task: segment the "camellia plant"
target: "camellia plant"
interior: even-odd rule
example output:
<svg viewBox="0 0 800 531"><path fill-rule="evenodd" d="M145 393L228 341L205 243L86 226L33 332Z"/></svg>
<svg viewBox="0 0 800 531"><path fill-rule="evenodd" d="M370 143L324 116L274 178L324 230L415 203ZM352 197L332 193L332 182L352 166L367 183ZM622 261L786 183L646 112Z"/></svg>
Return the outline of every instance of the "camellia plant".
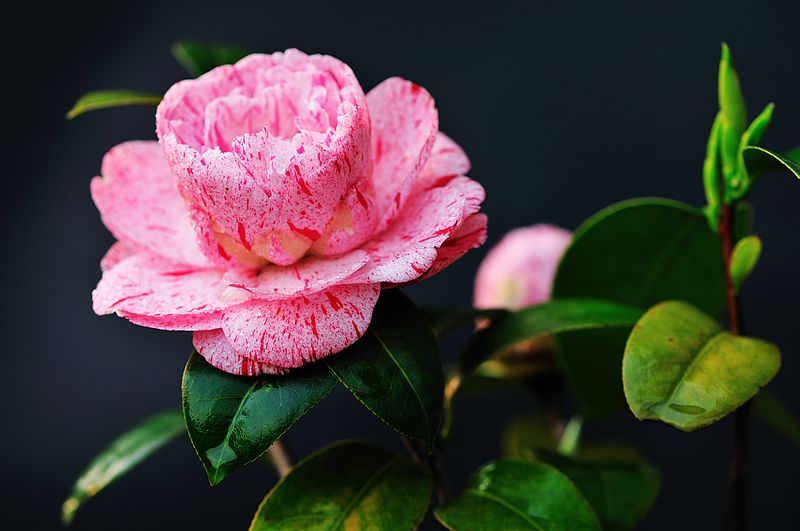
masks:
<svg viewBox="0 0 800 531"><path fill-rule="evenodd" d="M435 518L448 529L632 529L643 519L660 491L659 473L630 446L582 441L582 422L600 422L626 405L639 420L654 420L691 433L734 414L729 528L745 529L745 471L750 410L798 444L800 427L777 398L759 391L778 373L779 347L743 333L740 289L758 261L762 244L754 233L748 195L763 173L786 169L800 179L800 148L783 155L760 146L774 110L771 103L750 122L728 48L724 45L719 70L719 111L713 123L701 175L708 205L701 209L666 199L632 199L611 206L590 217L573 233L546 224L513 230L488 254L476 277L474 309L418 308L398 288L436 274L485 240L487 218L480 210L484 189L466 176L470 163L458 144L440 132L434 98L421 86L395 77L364 93L351 68L334 58L294 51L252 55L233 47L180 43L172 51L196 78L178 82L162 96L126 91L93 92L80 99L67 116L118 105L156 105L157 141L123 143L109 151L90 189L103 221L117 240L100 263L104 274L92 296L97 314L115 313L140 326L193 332L194 348L183 371L181 411L168 411L149 418L112 443L80 476L61 511L67 525L85 502L173 438L188 435L212 486L262 456L274 465L281 478L255 510L250 529L416 529L436 496ZM462 493L452 498L441 461L455 422L453 405L460 393L497 383L524 386L538 405L535 414L513 419L502 437L505 456L478 469ZM403 439L408 458L366 441L339 441L294 464L280 437L339 384ZM442 366L438 339L464 325L474 329L455 366ZM579 410L571 415L562 404L568 392Z"/></svg>

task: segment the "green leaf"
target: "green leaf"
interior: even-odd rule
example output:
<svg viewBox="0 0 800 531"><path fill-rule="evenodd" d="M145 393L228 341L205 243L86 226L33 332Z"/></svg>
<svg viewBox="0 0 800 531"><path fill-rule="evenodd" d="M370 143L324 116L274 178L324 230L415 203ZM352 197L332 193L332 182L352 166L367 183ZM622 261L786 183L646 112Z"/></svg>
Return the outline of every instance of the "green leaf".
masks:
<svg viewBox="0 0 800 531"><path fill-rule="evenodd" d="M578 228L561 262L554 282L553 295L556 299L583 297L598 298L633 306L643 311L661 301L674 298L686 300L714 316L722 312L725 300L724 271L717 235L712 232L701 211L680 203L662 199L645 198L626 201L610 206L591 217ZM599 420L625 405L620 376L622 356L629 328L573 332L559 335L556 342L560 363L584 416L589 420Z"/></svg>
<svg viewBox="0 0 800 531"><path fill-rule="evenodd" d="M730 260L730 275L736 292L739 292L744 282L749 276L757 263L761 253L762 246L760 238L754 235L750 235L743 238L737 242L732 252Z"/></svg>
<svg viewBox="0 0 800 531"><path fill-rule="evenodd" d="M756 174L761 172L786 170L787 169L798 178L800 179L800 162L796 159L781 155L761 147L757 146L746 146L743 151L744 164L751 174Z"/></svg>
<svg viewBox="0 0 800 531"><path fill-rule="evenodd" d="M634 528L642 519L652 506L660 489L660 477L656 469L646 464L626 461L594 461L578 458L572 458L546 451L540 451L536 454L539 460L555 467L567 476L578 488L595 511L601 522L604 530L629 530Z"/></svg>
<svg viewBox="0 0 800 531"><path fill-rule="evenodd" d="M703 176L704 188L707 202L707 206L704 211L709 220L709 224L712 230L716 231L721 210L721 205L720 156L719 148L720 138L720 131L722 116L721 112L715 117L707 144L706 155L703 167Z"/></svg>
<svg viewBox="0 0 800 531"><path fill-rule="evenodd" d="M93 110L123 106L138 105L158 105L162 98L160 95L152 94L129 90L105 90L91 92L81 97L74 105L66 115L66 119L72 119L79 115Z"/></svg>
<svg viewBox="0 0 800 531"><path fill-rule="evenodd" d="M732 412L746 402L777 373L780 365L780 354L777 347L763 340L733 335L727 332L713 319L696 308L682 301L667 301L654 306L639 321L628 339L623 362L623 382L626 398L631 410L637 418L658 420L684 431L694 431L709 425Z"/></svg>
<svg viewBox="0 0 800 531"><path fill-rule="evenodd" d="M264 375L257 377L240 377L223 372L213 367L195 352L190 356L184 371L182 386L182 404L190 439L206 471L211 485L217 485L233 470L257 459L292 425L331 391L336 381L323 364L317 363L309 365L282 376Z"/></svg>
<svg viewBox="0 0 800 531"><path fill-rule="evenodd" d="M502 440L503 456L511 458L522 458L528 460L535 460L535 453L537 449L556 450L557 442L553 440L544 417L540 412L529 414L516 417L510 421L504 430Z"/></svg>
<svg viewBox="0 0 800 531"><path fill-rule="evenodd" d="M629 306L603 300L589 299L557 299L552 301L536 305L517 311L508 313L495 319L490 326L476 333L467 346L460 360L461 372L465 374L470 372L491 356L504 351L524 341L565 331L632 326L643 312Z"/></svg>
<svg viewBox="0 0 800 531"><path fill-rule="evenodd" d="M462 325L468 322L478 319L493 319L506 313L507 311L503 309L460 309L427 306L419 308L425 318L431 329L437 337L441 337Z"/></svg>
<svg viewBox="0 0 800 531"><path fill-rule="evenodd" d="M243 48L237 46L208 44L194 41L179 41L172 46L172 54L189 73L195 76L201 75L219 66L234 63L250 53Z"/></svg>
<svg viewBox="0 0 800 531"><path fill-rule="evenodd" d="M723 172L726 182L726 189L731 185L731 181L736 178L736 165L738 154L738 149L741 136L744 131L747 118L744 100L741 90L738 76L733 67L728 46L723 43L718 76L718 95L721 118L720 127L720 153L722 161Z"/></svg>
<svg viewBox="0 0 800 531"><path fill-rule="evenodd" d="M251 531L279 530L286 531L365 529L377 530L416 529L426 513L432 490L431 479L425 466L412 463L389 451L365 442L345 441L336 443L319 451L297 464L264 498L250 526Z"/></svg>
<svg viewBox="0 0 800 531"><path fill-rule="evenodd" d="M755 417L778 433L782 435L791 443L800 450L800 423L786 405L780 401L780 399L768 390L763 390L753 399L753 413Z"/></svg>
<svg viewBox="0 0 800 531"><path fill-rule="evenodd" d="M774 104L769 104L741 136L737 153L736 167L735 176L726 183L730 186L726 191L726 197L736 200L743 198L750 192L757 174L748 172L747 166L745 162L744 152L747 147L753 145L758 145L761 141L771 120L774 108Z"/></svg>
<svg viewBox="0 0 800 531"><path fill-rule="evenodd" d="M600 530L601 526L590 505L575 485L563 474L549 465L515 460L502 460L487 464L474 475L459 499L436 509L435 516L446 528L457 531L479 529L503 529L548 531L565 530Z"/></svg>
<svg viewBox="0 0 800 531"><path fill-rule="evenodd" d="M100 491L132 469L168 442L182 434L185 430L183 417L180 411L169 411L146 419L134 428L111 443L101 454L96 457L84 471L73 486L70 496L62 505L62 522L68 526L73 520L79 508Z"/></svg>
<svg viewBox="0 0 800 531"><path fill-rule="evenodd" d="M398 290L384 290L381 295L374 311L370 326L362 338L346 350L326 359L329 368L346 388L375 415L398 432L431 445L437 434L441 418L444 378L437 341L424 318L411 301Z"/></svg>

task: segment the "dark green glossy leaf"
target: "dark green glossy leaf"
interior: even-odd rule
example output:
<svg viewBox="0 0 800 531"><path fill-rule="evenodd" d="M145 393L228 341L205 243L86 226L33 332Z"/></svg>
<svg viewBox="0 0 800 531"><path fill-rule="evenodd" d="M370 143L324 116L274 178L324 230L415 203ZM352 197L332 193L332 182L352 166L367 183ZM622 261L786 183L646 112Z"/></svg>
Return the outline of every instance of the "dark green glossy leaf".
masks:
<svg viewBox="0 0 800 531"><path fill-rule="evenodd" d="M424 466L412 463L389 451L365 442L345 441L328 446L299 463L264 498L250 526L250 531L280 530L285 531L370 529L375 530L415 530L426 513L431 494L431 481L427 470Z"/></svg>
<svg viewBox="0 0 800 531"><path fill-rule="evenodd" d="M70 496L62 505L62 520L66 526L71 523L78 509L92 497L117 479L125 474L168 442L182 434L185 429L183 416L180 411L169 411L146 419L134 428L117 439L90 463L73 486Z"/></svg>
<svg viewBox="0 0 800 531"><path fill-rule="evenodd" d="M342 384L370 411L395 430L407 436L432 444L440 425L443 397L444 377L437 341L424 318L411 301L398 290L384 290L381 295L374 311L370 326L362 338L346 350L326 359L326 363Z"/></svg>
<svg viewBox="0 0 800 531"><path fill-rule="evenodd" d="M628 403L636 418L659 420L684 431L694 431L709 425L735 410L756 394L778 371L780 364L780 353L776 346L763 340L733 335L723 330L719 323L693 306L681 301L667 301L652 307L637 323L628 339L623 361L623 383Z"/></svg>
<svg viewBox="0 0 800 531"><path fill-rule="evenodd" d="M250 53L243 48L236 46L208 44L192 41L181 41L174 44L172 48L173 55L190 74L198 76L207 72L219 66L232 64Z"/></svg>
<svg viewBox="0 0 800 531"><path fill-rule="evenodd" d="M215 369L198 354L192 353L184 371L182 387L182 404L190 438L212 485L218 484L233 470L257 459L295 422L329 393L337 382L323 364L315 363L281 376L239 377Z"/></svg>
<svg viewBox="0 0 800 531"><path fill-rule="evenodd" d="M750 235L743 238L737 242L732 252L730 262L730 274L735 290L738 292L745 281L749 276L757 263L761 253L762 246L760 238L754 235Z"/></svg>
<svg viewBox="0 0 800 531"><path fill-rule="evenodd" d="M601 530L600 524L595 513L577 487L563 474L549 465L515 460L502 460L485 465L472 478L459 499L436 509L435 516L446 528L457 531L481 529L503 529L548 531L553 530Z"/></svg>
<svg viewBox="0 0 800 531"><path fill-rule="evenodd" d="M756 418L783 436L800 450L800 423L786 405L776 396L768 390L763 390L753 399L753 413Z"/></svg>
<svg viewBox="0 0 800 531"><path fill-rule="evenodd" d="M84 113L95 110L122 106L137 105L150 105L155 106L161 101L162 97L158 95L129 90L105 90L87 93L78 100L66 115L67 119L71 119Z"/></svg>
<svg viewBox="0 0 800 531"><path fill-rule="evenodd" d="M461 371L468 374L491 356L510 348L522 342L542 336L568 331L632 326L641 315L641 311L629 306L603 300L583 299L560 299L536 305L495 318L491 325L475 334L463 353L461 360Z"/></svg>
<svg viewBox="0 0 800 531"><path fill-rule="evenodd" d="M629 530L634 528L642 519L652 506L660 489L660 478L657 470L646 464L627 461L594 461L566 456L541 450L536 455L539 460L553 466L562 472L578 487L601 521L604 530Z"/></svg>
<svg viewBox="0 0 800 531"><path fill-rule="evenodd" d="M800 178L800 162L791 158L773 152L764 148L756 146L747 146L743 151L744 163L750 174L754 174L773 171L789 170L795 177Z"/></svg>
<svg viewBox="0 0 800 531"><path fill-rule="evenodd" d="M493 319L508 312L502 309L461 309L427 306L429 307L419 307L431 329L437 337L442 337L451 331L468 322L478 319Z"/></svg>
<svg viewBox="0 0 800 531"><path fill-rule="evenodd" d="M660 301L675 298L689 301L709 313L716 315L724 308L724 272L718 239L699 210L677 202L662 199L647 198L626 201L610 206L587 220L576 231L571 244L561 261L554 284L553 293L555 298L590 297L604 299L636 307L643 311ZM624 403L620 374L621 360L629 329L611 329L574 332L559 335L556 342L560 362L585 417L590 420L602 418L622 407Z"/></svg>

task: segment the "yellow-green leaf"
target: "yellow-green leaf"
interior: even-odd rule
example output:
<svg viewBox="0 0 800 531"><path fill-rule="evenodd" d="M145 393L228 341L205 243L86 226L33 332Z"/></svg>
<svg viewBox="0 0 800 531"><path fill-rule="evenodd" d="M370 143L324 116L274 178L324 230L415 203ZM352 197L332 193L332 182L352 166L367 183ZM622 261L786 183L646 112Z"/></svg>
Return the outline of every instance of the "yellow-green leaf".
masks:
<svg viewBox="0 0 800 531"><path fill-rule="evenodd" d="M117 479L125 474L168 442L184 433L185 429L183 416L180 411L169 411L149 418L111 443L103 452L96 457L84 471L73 486L70 496L62 505L62 520L66 526L70 524L79 508L95 495Z"/></svg>
<svg viewBox="0 0 800 531"><path fill-rule="evenodd" d="M776 346L763 340L733 335L723 330L719 323L690 304L680 301L668 301L656 305L646 312L635 326L627 341L623 361L623 385L628 405L639 420L658 420L684 431L694 431L709 425L737 409L755 395L777 372L780 366L780 353Z"/></svg>
<svg viewBox="0 0 800 531"><path fill-rule="evenodd" d="M82 114L93 110L123 106L138 105L158 105L162 98L160 95L153 94L129 90L102 90L88 93L80 98L74 105L66 115L67 119L71 119Z"/></svg>
<svg viewBox="0 0 800 531"><path fill-rule="evenodd" d="M742 285L749 276L757 263L761 253L762 246L760 238L754 235L750 235L743 238L737 242L732 252L730 262L730 275L736 291L740 291Z"/></svg>

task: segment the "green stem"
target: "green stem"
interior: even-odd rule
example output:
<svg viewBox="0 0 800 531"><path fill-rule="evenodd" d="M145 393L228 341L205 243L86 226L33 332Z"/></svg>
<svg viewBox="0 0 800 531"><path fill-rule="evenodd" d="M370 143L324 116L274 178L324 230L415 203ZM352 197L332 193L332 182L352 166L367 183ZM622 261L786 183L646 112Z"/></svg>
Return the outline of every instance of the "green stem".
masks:
<svg viewBox="0 0 800 531"><path fill-rule="evenodd" d="M747 527L746 508L746 467L749 443L750 404L748 401L734 413L729 484L728 528L732 531L746 531ZM734 207L726 202L723 206L719 229L725 275L726 303L729 329L732 334L739 335L743 334L743 325L741 311L741 303L735 289L730 273L730 264L732 251L735 243L733 239L734 215Z"/></svg>

